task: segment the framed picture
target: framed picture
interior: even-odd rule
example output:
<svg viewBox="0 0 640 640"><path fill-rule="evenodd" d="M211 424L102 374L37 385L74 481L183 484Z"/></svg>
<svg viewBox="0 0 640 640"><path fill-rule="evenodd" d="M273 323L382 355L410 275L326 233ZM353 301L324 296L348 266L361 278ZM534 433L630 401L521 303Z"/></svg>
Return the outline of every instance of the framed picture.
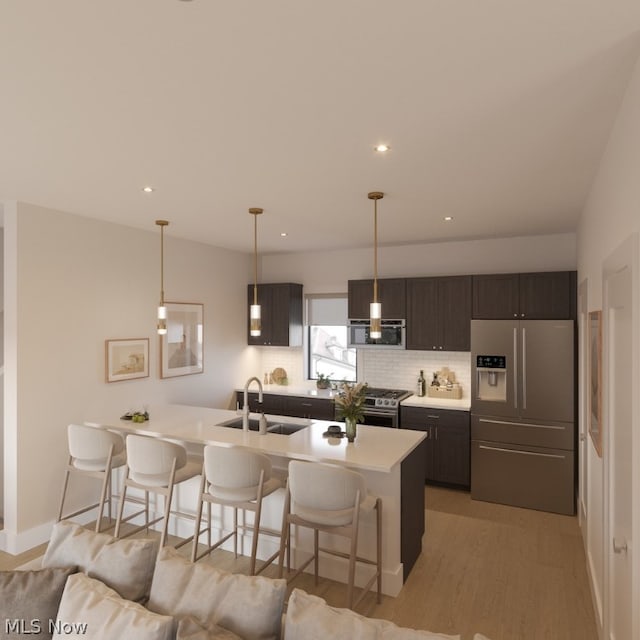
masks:
<svg viewBox="0 0 640 640"><path fill-rule="evenodd" d="M590 409L589 414L589 432L594 446L600 458L602 455L602 316L602 311L591 311L589 315L589 402Z"/></svg>
<svg viewBox="0 0 640 640"><path fill-rule="evenodd" d="M112 382L149 377L149 338L144 338L132 339L105 340L106 382Z"/></svg>
<svg viewBox="0 0 640 640"><path fill-rule="evenodd" d="M160 336L160 347L161 377L166 378L194 374L203 372L203 304L190 303L165 302L167 309L167 334Z"/></svg>

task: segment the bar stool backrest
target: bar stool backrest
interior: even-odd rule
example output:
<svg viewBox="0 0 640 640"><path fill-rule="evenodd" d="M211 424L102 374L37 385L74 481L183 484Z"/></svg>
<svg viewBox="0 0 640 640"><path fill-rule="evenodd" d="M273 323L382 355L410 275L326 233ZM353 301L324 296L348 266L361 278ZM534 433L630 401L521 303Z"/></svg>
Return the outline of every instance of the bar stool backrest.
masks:
<svg viewBox="0 0 640 640"><path fill-rule="evenodd" d="M291 461L289 465L289 488L291 496L292 511L313 522L329 524L345 524L351 521L356 503L356 497L359 491L359 502L363 501L367 495L365 479L361 474L336 465L295 461Z"/></svg>
<svg viewBox="0 0 640 640"><path fill-rule="evenodd" d="M187 453L185 448L178 444L154 437L134 435L128 435L126 442L127 454L130 477L136 482L158 486L165 484L169 481L172 468L175 460L175 469L177 470L185 466L187 462Z"/></svg>
<svg viewBox="0 0 640 640"><path fill-rule="evenodd" d="M272 468L270 459L265 455L236 448L220 447L211 445L204 448L204 468L207 481L216 487L227 489L235 489L255 487L259 484L261 471L264 471L264 482L271 478Z"/></svg>
<svg viewBox="0 0 640 640"><path fill-rule="evenodd" d="M123 452L125 448L125 443L123 438L119 434L105 429L75 424L69 424L67 429L69 452L72 457L79 463L81 461L91 461L95 462L102 461L106 462L113 445L113 457Z"/></svg>

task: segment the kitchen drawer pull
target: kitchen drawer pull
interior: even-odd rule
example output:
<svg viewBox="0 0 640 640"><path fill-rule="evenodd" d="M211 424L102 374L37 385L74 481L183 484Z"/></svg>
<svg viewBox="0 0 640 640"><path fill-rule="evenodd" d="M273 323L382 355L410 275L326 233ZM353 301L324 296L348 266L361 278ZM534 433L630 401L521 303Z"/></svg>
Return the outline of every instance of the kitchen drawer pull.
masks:
<svg viewBox="0 0 640 640"><path fill-rule="evenodd" d="M565 460L565 455L539 453L519 450L509 449L497 447L492 447L484 445L479 445L479 449L502 452L539 457L553 458Z"/></svg>
<svg viewBox="0 0 640 640"><path fill-rule="evenodd" d="M504 425L525 427L528 428L534 428L554 430L565 430L565 426L542 425L538 425L527 423L522 423L509 421L495 420L483 418L479 418L479 422L483 423Z"/></svg>
<svg viewBox="0 0 640 640"><path fill-rule="evenodd" d="M431 414L427 414L427 417L431 419L439 419L440 416L438 415Z"/></svg>

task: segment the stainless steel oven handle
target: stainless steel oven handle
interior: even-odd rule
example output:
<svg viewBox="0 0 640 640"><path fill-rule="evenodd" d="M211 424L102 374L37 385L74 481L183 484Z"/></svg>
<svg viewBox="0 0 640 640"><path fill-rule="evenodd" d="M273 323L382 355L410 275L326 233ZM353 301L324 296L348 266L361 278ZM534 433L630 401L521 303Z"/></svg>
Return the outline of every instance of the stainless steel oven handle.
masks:
<svg viewBox="0 0 640 640"><path fill-rule="evenodd" d="M526 451L509 449L497 447L492 447L484 445L479 445L479 448L485 450L516 454L523 455L560 459L565 460L565 455L549 454L539 453Z"/></svg>
<svg viewBox="0 0 640 640"><path fill-rule="evenodd" d="M479 422L483 423L504 425L531 428L554 430L565 430L565 427L561 426L547 425L540 425L525 423L507 421L490 419L483 418L479 418Z"/></svg>
<svg viewBox="0 0 640 640"><path fill-rule="evenodd" d="M368 415L383 416L393 417L397 414L396 410L381 409L369 408L364 408L364 416Z"/></svg>

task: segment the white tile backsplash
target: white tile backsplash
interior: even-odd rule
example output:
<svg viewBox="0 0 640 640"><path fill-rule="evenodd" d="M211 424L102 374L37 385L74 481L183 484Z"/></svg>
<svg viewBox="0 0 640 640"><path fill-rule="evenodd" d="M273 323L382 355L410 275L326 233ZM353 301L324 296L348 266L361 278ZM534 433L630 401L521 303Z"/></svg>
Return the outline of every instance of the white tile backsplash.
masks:
<svg viewBox="0 0 640 640"><path fill-rule="evenodd" d="M259 376L261 381L263 381L265 372L272 372L275 368L280 367L284 368L287 373L289 385L301 385L304 381L304 356L302 348L286 347L258 347L261 354L261 366Z"/></svg>
<svg viewBox="0 0 640 640"><path fill-rule="evenodd" d="M413 392L416 388L420 370L422 369L428 386L434 372L439 370L444 366L448 367L455 375L462 388L463 398L470 396L471 363L470 353L464 352L441 352L404 350L364 349L359 351L358 366L358 378L374 386L402 389L407 389Z"/></svg>
<svg viewBox="0 0 640 640"><path fill-rule="evenodd" d="M455 373L456 377L462 388L463 398L468 398L470 394L471 359L468 352L443 352L379 349L359 349L358 354L358 380L367 382L372 386L400 389L407 389L413 392L416 388L419 372L422 368L428 385L434 372L445 366ZM289 385L300 386L312 384L307 382L304 367L304 355L303 348L260 347L260 369L258 374L262 381L266 372L271 372L277 367L283 367L287 372Z"/></svg>

